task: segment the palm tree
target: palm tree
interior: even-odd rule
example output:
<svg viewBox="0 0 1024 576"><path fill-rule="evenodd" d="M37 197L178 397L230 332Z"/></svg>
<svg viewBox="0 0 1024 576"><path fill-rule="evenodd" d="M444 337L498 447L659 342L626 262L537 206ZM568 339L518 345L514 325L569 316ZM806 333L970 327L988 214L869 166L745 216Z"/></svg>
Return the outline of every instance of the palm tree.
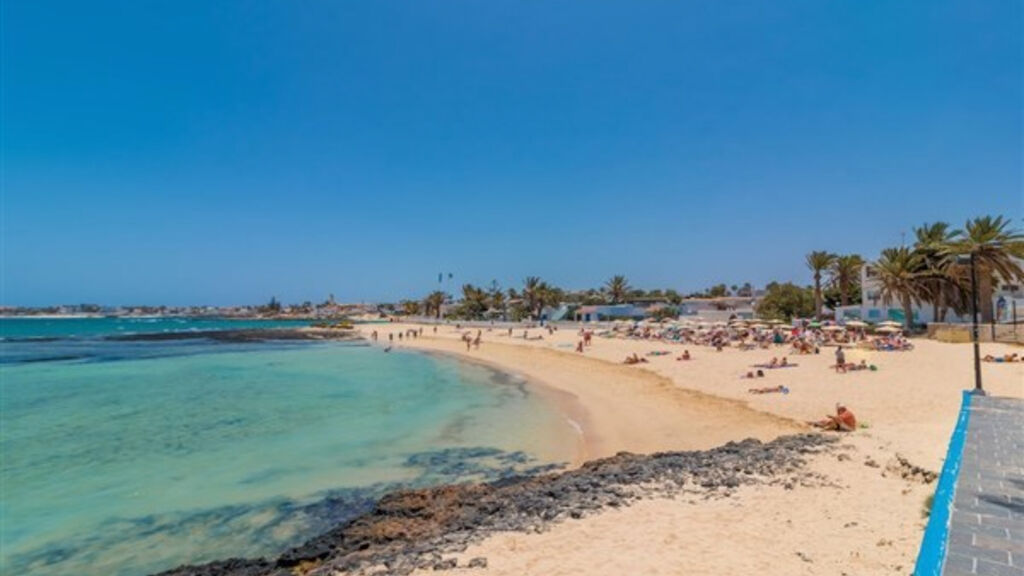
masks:
<svg viewBox="0 0 1024 576"><path fill-rule="evenodd" d="M419 314L420 310L420 302L413 300L407 300L402 302L402 305L404 313L409 316L414 316Z"/></svg>
<svg viewBox="0 0 1024 576"><path fill-rule="evenodd" d="M851 289L859 277L861 269L864 264L863 258L857 254L850 254L835 257L830 269L831 281L838 287L840 294L840 302L841 306L847 306L849 303L849 295Z"/></svg>
<svg viewBox="0 0 1024 576"><path fill-rule="evenodd" d="M424 306L426 314L429 315L433 312L436 319L439 319L441 314L441 309L447 299L447 295L442 291L433 291L424 299Z"/></svg>
<svg viewBox="0 0 1024 576"><path fill-rule="evenodd" d="M960 279L961 275L954 258L949 251L953 236L946 222L924 223L921 227L914 229L916 240L913 250L919 256L921 269L919 273L923 299L932 303L933 309L933 320L937 322L944 321L947 309L951 305L958 309L963 299Z"/></svg>
<svg viewBox="0 0 1024 576"><path fill-rule="evenodd" d="M466 317L472 319L477 319L482 317L488 306L488 298L485 291L471 284L464 284L462 287L463 300L461 308Z"/></svg>
<svg viewBox="0 0 1024 576"><path fill-rule="evenodd" d="M899 301L904 313L904 326L910 328L913 317L913 303L920 302L923 289L919 274L920 268L920 256L906 247L902 246L898 248L888 248L882 251L881 256L874 265L880 287L880 295L884 304L889 305L894 301Z"/></svg>
<svg viewBox="0 0 1024 576"><path fill-rule="evenodd" d="M815 313L816 319L821 320L822 298L822 292L821 287L822 273L830 268L836 257L834 254L824 251L813 251L805 256L807 267L812 270L814 282Z"/></svg>
<svg viewBox="0 0 1024 576"><path fill-rule="evenodd" d="M977 276L977 289L982 323L991 323L994 317L992 296L997 276L1005 282L1024 280L1024 272L1018 260L1024 259L1024 234L1010 228L1010 220L1002 217L985 216L976 218L967 222L964 229L953 232L953 240L948 251L952 254L973 255Z"/></svg>
<svg viewBox="0 0 1024 576"><path fill-rule="evenodd" d="M611 299L611 304L617 304L623 302L627 297L629 293L632 289L626 277L622 275L615 275L606 282L605 289Z"/></svg>
<svg viewBox="0 0 1024 576"><path fill-rule="evenodd" d="M531 314L535 314L539 319L544 305L545 293L547 286L539 277L531 276L524 279L524 287L522 293L522 297L526 304L527 309Z"/></svg>
<svg viewBox="0 0 1024 576"><path fill-rule="evenodd" d="M496 280L493 280L488 291L488 303L491 308L499 312L504 316L506 303L505 293L501 290L500 286Z"/></svg>

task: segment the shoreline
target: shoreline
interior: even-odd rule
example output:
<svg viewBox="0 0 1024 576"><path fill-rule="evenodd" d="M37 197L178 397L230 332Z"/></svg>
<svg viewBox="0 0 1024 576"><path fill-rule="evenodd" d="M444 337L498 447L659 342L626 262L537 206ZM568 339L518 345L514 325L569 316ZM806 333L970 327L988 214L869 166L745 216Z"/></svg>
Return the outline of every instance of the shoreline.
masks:
<svg viewBox="0 0 1024 576"><path fill-rule="evenodd" d="M402 490L385 495L371 511L270 559L233 558L195 566L179 566L156 576L266 576L409 575L418 570L487 569L487 558L477 556L461 563L457 555L501 533L542 533L547 529L662 498L692 498L709 502L729 499L741 490L764 485L790 489L795 485L817 485L827 481L807 466L813 457L836 451L836 438L818 434L784 436L765 444L753 438L704 451L662 452L650 455L623 454L591 461L576 469L484 483L445 485L419 490Z"/></svg>
<svg viewBox="0 0 1024 576"><path fill-rule="evenodd" d="M479 363L500 371L523 377L542 398L555 401L555 407L583 427L585 451L576 466L588 460L614 455L619 452L652 453L661 451L710 449L730 442L753 437L766 442L783 435L806 432L810 429L800 421L750 407L745 402L676 386L669 378L641 367L617 365L599 358L581 357L565 352L486 339L480 349L466 353L462 342L450 337L453 328L446 334L431 335L426 332L419 338L397 342L378 342L377 345L394 345L401 349L445 354L459 360ZM375 327L361 329L358 325L355 330L369 340L368 335ZM410 325L392 324L390 328L396 331L410 330Z"/></svg>
<svg viewBox="0 0 1024 576"><path fill-rule="evenodd" d="M591 458L586 457L594 450L587 431L590 427L589 418L586 408L575 395L550 385L542 380L528 376L497 363L478 358L461 355L453 351L408 347L404 351L438 357L457 362L463 362L480 366L521 379L528 393L537 396L558 414L565 425L573 430L575 448L567 469L577 468ZM375 344L366 340L371 346L380 347L379 343Z"/></svg>

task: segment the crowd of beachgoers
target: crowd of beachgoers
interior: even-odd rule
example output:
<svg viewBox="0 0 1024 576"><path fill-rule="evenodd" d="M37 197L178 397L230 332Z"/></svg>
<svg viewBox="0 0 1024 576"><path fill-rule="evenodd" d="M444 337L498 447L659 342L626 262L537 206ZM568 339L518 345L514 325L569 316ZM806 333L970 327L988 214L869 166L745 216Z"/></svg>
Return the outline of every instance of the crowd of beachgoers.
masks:
<svg viewBox="0 0 1024 576"><path fill-rule="evenodd" d="M905 337L894 322L881 323L873 329L874 334L869 334L869 326L861 322L846 324L823 324L815 322L803 322L796 325L785 325L778 321L752 322L735 320L728 322L672 322L663 324L654 322L618 322L607 328L597 331L581 327L580 332L586 345L589 336L656 341L668 343L710 347L720 350L729 346L742 350L767 349L774 347L790 346L792 354L819 353L821 348L827 346L849 346L878 351L904 351L913 349L913 344Z"/></svg>

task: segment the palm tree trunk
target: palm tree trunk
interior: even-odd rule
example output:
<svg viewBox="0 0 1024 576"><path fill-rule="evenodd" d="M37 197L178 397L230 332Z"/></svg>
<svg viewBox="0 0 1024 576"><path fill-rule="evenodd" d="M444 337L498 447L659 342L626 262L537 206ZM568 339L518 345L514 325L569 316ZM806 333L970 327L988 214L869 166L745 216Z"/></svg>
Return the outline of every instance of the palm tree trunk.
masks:
<svg viewBox="0 0 1024 576"><path fill-rule="evenodd" d="M844 307L848 305L849 301L848 293L849 285L849 281L844 278L840 278L840 289L841 305Z"/></svg>
<svg viewBox="0 0 1024 576"><path fill-rule="evenodd" d="M913 315L913 311L911 299L909 296L903 296L902 300L904 313L905 317L904 322L905 327L909 330L912 325Z"/></svg>
<svg viewBox="0 0 1024 576"><path fill-rule="evenodd" d="M979 312L982 323L992 323L994 318L993 304L992 299L993 289L992 274L984 268L979 266L977 271L978 281L978 298Z"/></svg>
<svg viewBox="0 0 1024 576"><path fill-rule="evenodd" d="M815 273L814 277L815 285L814 295L815 299L815 316L816 320L821 321L822 297L820 281L820 273Z"/></svg>
<svg viewBox="0 0 1024 576"><path fill-rule="evenodd" d="M938 294L936 299L938 307L938 313L937 322L945 322L948 309L946 298L947 298L947 288L942 281L940 281Z"/></svg>

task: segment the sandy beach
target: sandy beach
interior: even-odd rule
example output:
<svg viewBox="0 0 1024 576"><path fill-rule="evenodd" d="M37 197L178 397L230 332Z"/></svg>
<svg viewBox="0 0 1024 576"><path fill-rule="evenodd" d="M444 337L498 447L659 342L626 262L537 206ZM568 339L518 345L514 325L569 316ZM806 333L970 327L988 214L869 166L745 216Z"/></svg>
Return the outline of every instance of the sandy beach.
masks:
<svg viewBox="0 0 1024 576"><path fill-rule="evenodd" d="M530 329L543 340L523 340L521 330L483 329L481 348L467 351L455 326L424 326L422 338L398 340L396 334L415 327L398 324L360 326L365 335L377 329L383 344L393 332L396 346L454 354L526 376L538 394L549 396L581 431L579 462L620 452L704 449L749 437L765 440L809 429L803 422L820 418L841 401L855 412L863 428L844 436L837 450L814 458L809 467L827 481L790 487L745 485L725 498L655 498L579 520L561 522L540 533L500 533L472 547L456 559L463 567L473 557L487 557L486 574L712 574L756 571L766 574L891 574L911 571L925 521L924 504L934 489L913 467L939 471L959 407L961 390L973 386L971 346L917 339L912 352L849 352L847 359L876 365L878 370L838 374L828 367L835 362L832 347L817 355L789 356L796 367L766 371L765 379L742 379L751 366L785 354L786 348L747 351L690 347L692 361L675 361L683 346L656 342L595 337L583 355L572 351L580 336L565 326L554 333ZM996 396L1024 397L1024 364L983 364L986 390ZM788 386L789 394L749 394L749 387ZM1010 345L982 344L982 354L1001 354L1013 350ZM635 352L650 362L628 367L620 362ZM670 355L646 356L650 351L671 351Z"/></svg>

